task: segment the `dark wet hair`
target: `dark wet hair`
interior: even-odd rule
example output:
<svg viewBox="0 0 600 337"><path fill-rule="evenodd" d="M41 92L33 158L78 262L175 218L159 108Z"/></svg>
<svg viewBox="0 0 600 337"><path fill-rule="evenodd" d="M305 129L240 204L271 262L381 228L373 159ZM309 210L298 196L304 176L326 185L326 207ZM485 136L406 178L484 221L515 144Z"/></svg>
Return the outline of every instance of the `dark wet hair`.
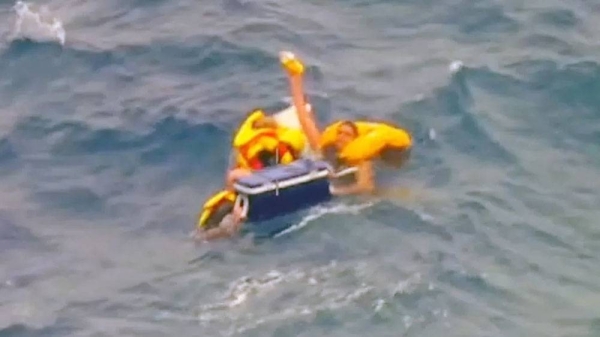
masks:
<svg viewBox="0 0 600 337"><path fill-rule="evenodd" d="M257 155L258 160L262 163L263 167L268 167L272 166L277 165L276 158L275 154L273 152L265 150L261 150Z"/></svg>
<svg viewBox="0 0 600 337"><path fill-rule="evenodd" d="M357 125L353 122L349 120L343 120L338 126L338 128L343 126L347 126L352 129L354 134L358 136L358 129Z"/></svg>

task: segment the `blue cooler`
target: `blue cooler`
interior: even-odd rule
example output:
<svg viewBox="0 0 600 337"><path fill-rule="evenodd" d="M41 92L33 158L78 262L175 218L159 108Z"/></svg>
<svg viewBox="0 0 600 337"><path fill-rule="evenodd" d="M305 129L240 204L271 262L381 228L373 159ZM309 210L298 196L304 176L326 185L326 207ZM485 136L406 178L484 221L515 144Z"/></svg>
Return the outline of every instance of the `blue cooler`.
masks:
<svg viewBox="0 0 600 337"><path fill-rule="evenodd" d="M273 166L256 172L249 176L240 179L233 185L247 208L247 220L253 222L264 221L295 212L330 200L332 196L328 177L329 173L329 165L323 161L307 159L301 159L289 164Z"/></svg>

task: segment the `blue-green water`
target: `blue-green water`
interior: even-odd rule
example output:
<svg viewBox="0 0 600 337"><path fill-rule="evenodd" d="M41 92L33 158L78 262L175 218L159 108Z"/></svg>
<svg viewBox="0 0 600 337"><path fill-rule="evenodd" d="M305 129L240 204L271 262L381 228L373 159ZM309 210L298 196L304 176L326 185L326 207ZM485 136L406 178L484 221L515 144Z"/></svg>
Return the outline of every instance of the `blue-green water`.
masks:
<svg viewBox="0 0 600 337"><path fill-rule="evenodd" d="M600 4L589 0L265 1L54 0L34 3L62 22L67 37L64 45L40 36L50 31L38 25L15 36L13 2L1 2L0 95L0 336L351 336L600 336L600 230L598 222L600 198ZM411 163L393 178L394 195L385 200L341 200L294 216L296 230L257 245L242 239L195 247L188 236L203 201L222 185L232 130L250 108L276 109L285 105L288 94L286 78L276 59L283 48L299 54L309 67L305 86L322 124L341 118L378 118L401 123L413 133L416 142Z"/></svg>

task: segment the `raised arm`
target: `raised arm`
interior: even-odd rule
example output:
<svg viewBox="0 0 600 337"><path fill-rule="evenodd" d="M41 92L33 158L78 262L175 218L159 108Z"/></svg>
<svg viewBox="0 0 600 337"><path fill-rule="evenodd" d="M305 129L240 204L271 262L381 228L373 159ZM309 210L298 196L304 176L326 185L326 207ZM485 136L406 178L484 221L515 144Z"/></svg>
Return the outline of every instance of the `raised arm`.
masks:
<svg viewBox="0 0 600 337"><path fill-rule="evenodd" d="M303 86L303 80L304 66L298 58L291 52L284 51L280 53L280 60L284 68L288 74L292 99L297 112L298 119L307 138L310 146L313 151L319 153L320 133L315 118L306 108L306 104Z"/></svg>

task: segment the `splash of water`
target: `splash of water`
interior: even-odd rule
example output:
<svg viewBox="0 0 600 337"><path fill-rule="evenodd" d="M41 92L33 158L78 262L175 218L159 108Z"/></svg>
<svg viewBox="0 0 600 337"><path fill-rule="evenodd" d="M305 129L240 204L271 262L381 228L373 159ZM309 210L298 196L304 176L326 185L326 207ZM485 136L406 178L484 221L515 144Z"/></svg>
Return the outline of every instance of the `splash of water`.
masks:
<svg viewBox="0 0 600 337"><path fill-rule="evenodd" d="M453 61L449 66L449 69L452 74L458 73L459 71L463 69L464 65L462 61L458 60L455 60L457 61Z"/></svg>
<svg viewBox="0 0 600 337"><path fill-rule="evenodd" d="M312 212L306 216L298 223L291 226L285 230L279 233L274 236L275 238L290 234L290 233L295 232L303 228L312 222L328 214L341 214L345 213L356 214L360 212L360 211L373 205L373 201L368 203L349 206L344 204L338 204L331 207L318 206L312 209Z"/></svg>
<svg viewBox="0 0 600 337"><path fill-rule="evenodd" d="M11 9L15 11L16 17L10 40L26 38L37 41L55 41L64 46L66 39L66 33L61 21L54 17L50 18L46 10L40 9L42 10L37 11L31 8L29 4L22 1L17 1Z"/></svg>

